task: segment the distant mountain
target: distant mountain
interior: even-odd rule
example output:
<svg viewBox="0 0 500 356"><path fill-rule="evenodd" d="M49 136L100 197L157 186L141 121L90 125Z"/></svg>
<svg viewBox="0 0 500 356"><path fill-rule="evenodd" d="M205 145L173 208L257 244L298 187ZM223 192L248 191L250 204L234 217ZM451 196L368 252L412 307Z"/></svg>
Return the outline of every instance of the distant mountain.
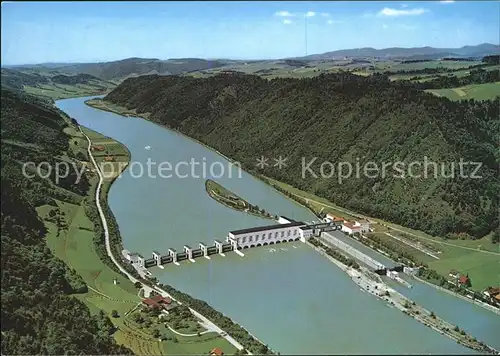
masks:
<svg viewBox="0 0 500 356"><path fill-rule="evenodd" d="M484 43L474 46L464 46L460 48L448 48L420 47L406 48L396 47L380 49L371 48L371 47L351 49L347 49L328 52L321 54L315 54L293 59L321 60L328 59L338 59L346 57L357 58L394 58L417 59L436 59L444 57L481 57L493 54L500 54L500 46L488 43Z"/></svg>
<svg viewBox="0 0 500 356"><path fill-rule="evenodd" d="M112 80L121 79L148 74L171 75L175 75L200 70L215 68L226 64L226 61L216 60L209 60L193 58L181 58L177 59L161 60L154 58L135 58L135 57L117 61L94 63L59 64L53 63L28 66L22 65L23 70L27 67L39 69L54 69L69 74L85 73L99 78L105 80ZM10 68L16 68L11 66Z"/></svg>

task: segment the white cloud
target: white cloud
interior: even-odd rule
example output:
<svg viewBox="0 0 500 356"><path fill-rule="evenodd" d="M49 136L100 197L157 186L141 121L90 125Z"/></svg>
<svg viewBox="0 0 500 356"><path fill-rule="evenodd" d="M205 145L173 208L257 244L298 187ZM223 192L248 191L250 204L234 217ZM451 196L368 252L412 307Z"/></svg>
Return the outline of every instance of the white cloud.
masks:
<svg viewBox="0 0 500 356"><path fill-rule="evenodd" d="M330 14L328 13L323 12L319 14L321 15L319 16L326 17L330 17Z"/></svg>
<svg viewBox="0 0 500 356"><path fill-rule="evenodd" d="M306 17L313 17L317 14L316 13L312 11L308 11L306 14Z"/></svg>
<svg viewBox="0 0 500 356"><path fill-rule="evenodd" d="M296 16L288 11L279 11L275 13L276 16L285 17L292 17Z"/></svg>
<svg viewBox="0 0 500 356"><path fill-rule="evenodd" d="M387 24L383 24L382 26L385 30L386 29L389 27Z"/></svg>
<svg viewBox="0 0 500 356"><path fill-rule="evenodd" d="M292 21L288 19L284 19L283 22L283 24L292 24L293 22Z"/></svg>
<svg viewBox="0 0 500 356"><path fill-rule="evenodd" d="M329 19L327 22L327 24L331 25L334 24L341 24L346 22L342 21Z"/></svg>
<svg viewBox="0 0 500 356"><path fill-rule="evenodd" d="M393 16L391 17L400 16L404 16L421 15L428 11L429 10L427 10L423 8L417 8L406 10L402 10L390 8L387 8L387 7L378 12L379 17L380 16Z"/></svg>
<svg viewBox="0 0 500 356"><path fill-rule="evenodd" d="M439 1L439 3L446 4L450 3L454 3L456 1L452 0L443 0Z"/></svg>
<svg viewBox="0 0 500 356"><path fill-rule="evenodd" d="M407 8L409 6L406 4L401 4L402 9L403 8Z"/></svg>

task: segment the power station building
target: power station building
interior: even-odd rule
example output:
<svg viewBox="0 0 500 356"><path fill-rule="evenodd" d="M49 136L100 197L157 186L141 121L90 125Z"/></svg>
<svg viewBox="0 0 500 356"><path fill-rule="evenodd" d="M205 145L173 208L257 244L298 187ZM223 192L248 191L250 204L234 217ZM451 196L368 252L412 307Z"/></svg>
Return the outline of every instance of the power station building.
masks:
<svg viewBox="0 0 500 356"><path fill-rule="evenodd" d="M304 237L305 230L300 228L306 225L302 222L291 221L291 222L274 225L250 228L240 230L230 231L226 239L227 242L230 242L239 249L270 245L285 242L297 241Z"/></svg>

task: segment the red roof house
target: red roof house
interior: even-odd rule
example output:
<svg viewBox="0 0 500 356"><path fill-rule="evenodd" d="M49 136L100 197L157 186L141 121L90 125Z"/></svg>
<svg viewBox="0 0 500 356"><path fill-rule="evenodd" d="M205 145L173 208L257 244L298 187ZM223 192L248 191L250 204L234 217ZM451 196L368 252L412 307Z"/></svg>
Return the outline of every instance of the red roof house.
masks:
<svg viewBox="0 0 500 356"><path fill-rule="evenodd" d="M470 280L468 276L462 276L464 275L460 276L458 283L462 285L466 285L469 284Z"/></svg>
<svg viewBox="0 0 500 356"><path fill-rule="evenodd" d="M220 356L224 355L223 351L219 348L214 348L210 353L210 355L219 356Z"/></svg>
<svg viewBox="0 0 500 356"><path fill-rule="evenodd" d="M172 302L171 298L167 297L164 297L160 295L156 295L152 297L144 299L142 303L150 307L159 308L165 308L169 306Z"/></svg>

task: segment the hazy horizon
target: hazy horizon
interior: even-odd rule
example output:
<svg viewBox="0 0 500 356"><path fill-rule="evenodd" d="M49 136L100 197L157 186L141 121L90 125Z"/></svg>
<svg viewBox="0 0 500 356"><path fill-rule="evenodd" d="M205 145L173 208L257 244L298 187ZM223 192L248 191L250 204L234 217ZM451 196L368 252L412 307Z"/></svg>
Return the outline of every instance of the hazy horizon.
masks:
<svg viewBox="0 0 500 356"><path fill-rule="evenodd" d="M76 63L105 62L131 58L190 58L248 60L263 60L289 58L338 50L371 47L377 49L396 47L419 47L454 48L485 43L498 44L499 16L500 4L496 2L463 1L389 2L72 2L51 3L47 2L2 2L2 66L51 63Z"/></svg>

